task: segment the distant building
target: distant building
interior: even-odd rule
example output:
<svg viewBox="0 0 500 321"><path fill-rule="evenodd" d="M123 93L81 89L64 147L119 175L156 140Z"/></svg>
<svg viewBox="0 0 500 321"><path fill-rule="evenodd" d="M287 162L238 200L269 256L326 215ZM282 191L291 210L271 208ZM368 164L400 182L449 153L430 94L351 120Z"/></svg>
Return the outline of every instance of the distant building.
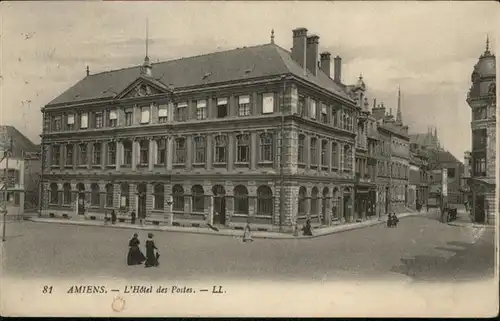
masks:
<svg viewBox="0 0 500 321"><path fill-rule="evenodd" d="M0 200L5 201L7 205L8 217L13 218L20 218L27 212L33 212L37 209L38 201L38 193L41 169L41 164L39 156L40 149L13 126L0 126L0 155L3 155L12 140L12 147L9 159L3 159L0 163L0 170L2 177L2 193L0 193ZM7 190L7 199L3 191L4 186Z"/></svg>
<svg viewBox="0 0 500 321"><path fill-rule="evenodd" d="M446 178L447 202L451 204L462 204L464 200L464 196L462 190L462 177L464 166L462 162L460 161L448 151L440 150L432 151L429 161L429 167L431 171L430 175L432 176L430 179L433 184L430 192L436 193L438 189L442 191L443 175L443 169L446 173Z"/></svg>
<svg viewBox="0 0 500 321"><path fill-rule="evenodd" d="M409 184L415 188L415 206L418 201L422 206L428 203L429 193L429 173L428 169L429 165L428 163L429 159L428 153L427 153L425 148L414 143L410 143L410 169ZM413 200L409 200L409 204L413 205Z"/></svg>
<svg viewBox="0 0 500 321"><path fill-rule="evenodd" d="M485 50L474 67L471 77L472 84L467 96L467 102L471 109L472 119L471 123L472 139L471 162L472 167L470 180L468 179L469 185L472 195L472 215L476 222L484 222L490 224L494 224L496 218L495 211L495 201L496 159L498 151L496 149L496 60L495 55L490 52L489 43L488 39Z"/></svg>
<svg viewBox="0 0 500 321"><path fill-rule="evenodd" d="M437 132L437 128L435 127L429 127L427 133L413 133L409 135L410 139L410 143L413 144L420 146L419 148L424 147L422 148L429 149L438 150L442 149L442 145L439 139Z"/></svg>

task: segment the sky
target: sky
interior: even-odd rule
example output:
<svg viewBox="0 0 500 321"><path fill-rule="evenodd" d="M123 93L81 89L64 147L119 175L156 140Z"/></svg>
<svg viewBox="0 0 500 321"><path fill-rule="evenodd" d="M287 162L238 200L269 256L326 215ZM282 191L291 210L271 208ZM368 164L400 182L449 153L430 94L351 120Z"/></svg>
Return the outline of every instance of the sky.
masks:
<svg viewBox="0 0 500 321"><path fill-rule="evenodd" d="M367 86L370 103L374 97L395 113L397 105L397 87L401 87L403 122L410 127L410 132L426 132L429 126L435 126L445 148L462 161L464 151L470 149L471 141L470 123L471 113L465 100L473 67L485 49L486 34L490 34L492 51L496 53L500 27L500 10L495 2L269 2L63 2L0 2L0 37L0 124L15 126L35 143L39 143L41 130L41 108L85 76L86 65L94 73L142 64L145 52L145 24L149 20L149 57L155 62L261 44L270 42L270 31L274 29L275 43L286 49L292 47L292 29L303 27L320 36L320 49L342 57L342 81L347 84L355 83L361 73Z"/></svg>

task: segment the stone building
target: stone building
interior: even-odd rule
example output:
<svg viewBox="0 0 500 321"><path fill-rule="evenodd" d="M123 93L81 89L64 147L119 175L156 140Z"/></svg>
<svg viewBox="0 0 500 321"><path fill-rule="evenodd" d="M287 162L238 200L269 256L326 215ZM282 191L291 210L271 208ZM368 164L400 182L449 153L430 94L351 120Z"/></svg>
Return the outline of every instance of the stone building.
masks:
<svg viewBox="0 0 500 321"><path fill-rule="evenodd" d="M44 215L63 215L100 219L105 210L116 209L122 216L134 211L153 223L187 226L198 226L208 223L240 229L248 220L261 229L289 231L309 218L313 225L330 225L333 220L350 221L357 219L353 210L355 142L360 108L347 92L347 88L341 81L341 57L334 57L334 76L330 76L331 55L327 52L319 54L319 36L309 34L306 28L293 29L293 47L290 52L275 44L272 34L271 43L158 63L150 63L148 55L141 66L93 74L87 69L87 76L42 108L44 123L43 146L49 166L44 171Z"/></svg>
<svg viewBox="0 0 500 321"><path fill-rule="evenodd" d="M378 124L377 130L382 141L381 151L377 165L377 191L379 195L378 201L381 207L382 213L393 212L401 212L407 210L408 190L410 150L410 144L408 132L408 126L404 125L402 120L400 91L398 89L398 103L396 119L395 120L391 109L387 115L386 109L383 103L373 108L372 113Z"/></svg>
<svg viewBox="0 0 500 321"><path fill-rule="evenodd" d="M485 222L494 225L496 204L495 200L496 158L497 153L496 146L496 60L495 55L490 52L489 44L489 40L487 40L485 52L480 56L473 70L471 77L472 84L467 96L467 102L471 108L472 122L471 120L472 146L471 154L472 166L472 173L471 177L468 181L472 195L472 215L476 222Z"/></svg>
<svg viewBox="0 0 500 321"><path fill-rule="evenodd" d="M426 147L411 143L410 146L410 163L409 184L415 187L415 206L417 201L423 206L427 203L429 196L429 181L430 177L429 172L429 157L427 152Z"/></svg>

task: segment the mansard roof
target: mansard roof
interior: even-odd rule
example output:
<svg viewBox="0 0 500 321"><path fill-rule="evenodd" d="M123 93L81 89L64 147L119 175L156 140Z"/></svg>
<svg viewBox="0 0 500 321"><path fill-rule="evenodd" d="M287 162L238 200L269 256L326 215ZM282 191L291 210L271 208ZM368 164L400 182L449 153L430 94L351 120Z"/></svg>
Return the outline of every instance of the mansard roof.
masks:
<svg viewBox="0 0 500 321"><path fill-rule="evenodd" d="M251 79L256 79L287 74L292 74L354 104L343 86L336 83L322 71L318 70L317 77L307 70L304 74L304 69L297 62L292 59L290 52L274 44L265 44L251 47L246 47L230 50L157 63L152 63L153 81L171 90L241 81ZM140 77L140 65L132 67L103 72L87 76L68 89L47 105L56 105L115 98Z"/></svg>

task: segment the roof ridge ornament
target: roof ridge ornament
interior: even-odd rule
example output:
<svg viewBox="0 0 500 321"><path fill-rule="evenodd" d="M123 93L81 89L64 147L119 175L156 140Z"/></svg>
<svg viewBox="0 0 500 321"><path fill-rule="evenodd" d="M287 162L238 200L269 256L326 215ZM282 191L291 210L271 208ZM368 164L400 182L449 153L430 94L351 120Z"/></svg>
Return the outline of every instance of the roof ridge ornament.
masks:
<svg viewBox="0 0 500 321"><path fill-rule="evenodd" d="M274 29L272 29L271 32L271 44L274 44L274 37L275 39L274 34Z"/></svg>

